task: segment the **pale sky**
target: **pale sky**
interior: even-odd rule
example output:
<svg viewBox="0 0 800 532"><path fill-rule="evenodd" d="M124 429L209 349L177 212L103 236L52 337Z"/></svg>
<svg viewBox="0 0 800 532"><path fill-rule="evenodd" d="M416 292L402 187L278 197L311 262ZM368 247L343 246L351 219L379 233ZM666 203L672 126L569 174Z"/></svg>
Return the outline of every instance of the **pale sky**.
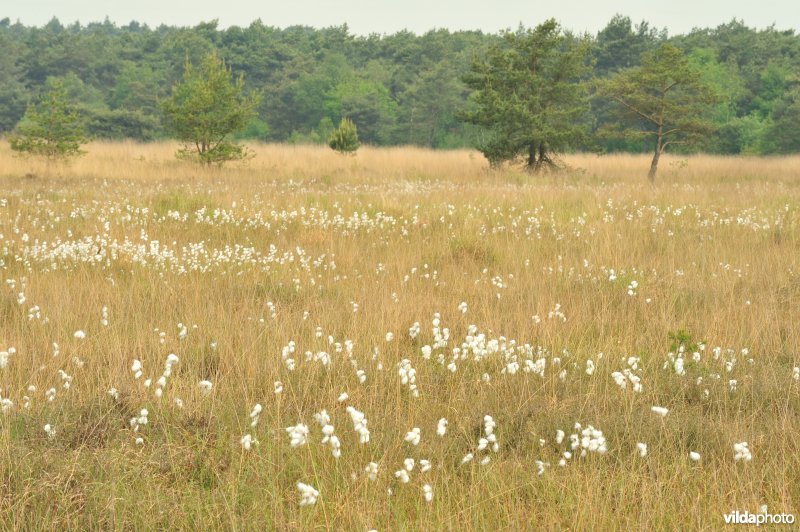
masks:
<svg viewBox="0 0 800 532"><path fill-rule="evenodd" d="M118 25L124 25L133 20L155 27L160 24L190 26L217 18L222 28L233 25L246 26L259 17L264 24L283 28L292 25L305 25L319 28L347 23L352 33L363 35L371 33L386 34L405 29L420 33L436 28L455 30L479 29L488 32L519 25L533 26L550 17L556 18L564 27L575 31L596 33L617 13L629 16L635 23L645 19L656 28L666 27L671 35L688 32L694 27L715 27L734 18L743 19L748 26L760 28L775 24L778 29L792 29L800 33L800 2L796 0L668 0L664 1L640 0L591 1L569 0L391 0L202 0L180 1L156 0L0 0L0 19L7 17L27 25L41 26L56 15L62 23L102 21L106 16Z"/></svg>

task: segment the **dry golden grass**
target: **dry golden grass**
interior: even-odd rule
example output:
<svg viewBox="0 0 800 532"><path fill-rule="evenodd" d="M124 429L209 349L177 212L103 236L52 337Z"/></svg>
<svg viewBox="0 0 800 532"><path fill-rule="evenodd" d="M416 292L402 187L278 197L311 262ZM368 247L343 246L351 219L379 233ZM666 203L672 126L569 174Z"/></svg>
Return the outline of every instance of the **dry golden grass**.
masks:
<svg viewBox="0 0 800 532"><path fill-rule="evenodd" d="M177 143L100 142L90 144L85 148L88 154L65 165L13 154L6 143L0 142L0 156L3 162L0 176L10 177L27 175L144 180L167 180L171 182L223 175L232 179L286 180L367 183L433 179L468 184L498 176L502 182L510 172L490 172L488 163L480 153L468 150L438 151L409 147L385 148L362 147L355 156L342 156L324 147L265 144L250 145L257 157L245 163L230 165L222 172L216 167L206 169L174 159ZM660 165L659 183L663 184L759 181L767 175L771 180L795 182L800 174L800 156L772 157L742 157L665 155ZM650 161L650 155L613 154L609 155L576 154L564 156L563 161L571 170L563 173L574 180L579 177L643 184ZM516 181L527 181L527 176L517 175Z"/></svg>
<svg viewBox="0 0 800 532"><path fill-rule="evenodd" d="M7 280L0 303L0 349L17 348L0 371L0 396L11 401L1 418L0 520L4 529L659 529L720 528L724 513L767 505L771 513L797 512L800 503L800 381L792 373L800 365L800 158L664 157L657 186L647 183L647 156L570 156L565 159L572 170L544 177L490 170L480 154L413 149L361 149L354 158L319 147L256 146L257 157L244 166L208 169L173 160L174 144L90 144L89 155L65 165L12 157L0 143L0 265ZM559 464L576 422L602 430L609 450ZM472 324L507 351L456 360L455 373L446 368ZM706 342L697 362L685 354L685 375L678 375L669 359L670 333L686 330L688 343ZM610 374L626 368L629 355L640 357L642 392L618 388ZM326 408L342 444L342 457L334 460L312 415ZM498 453L479 466L484 453L476 453L485 414L497 420ZM432 317L439 311L450 340L427 361L420 348L432 342ZM346 407L362 410L369 421L370 444L360 445ZM397 366L403 358L414 365L420 397L401 384ZM284 428L302 422L310 427L309 443L293 450ZM316 506L299 507L296 483L305 481L321 493ZM180 358L159 399L153 395L170 352ZM400 484L394 475L408 456L418 460L409 484ZM753 457L749 463L734 460L733 444L747 440ZM296 341L296 370L289 371L281 349ZM134 434L128 421L145 407L149 418ZM363 468L372 460L380 465L377 482L369 482ZM544 376L526 371L526 361L545 360ZM261 444L244 452L239 439L250 432ZM133 359L142 360L145 375L137 381L130 370ZM247 417L256 402L264 406L257 427ZM403 442L407 431L420 427L419 446ZM445 438L436 436L437 420L449 419ZM204 397L198 380L213 381L213 391ZM649 410L655 404L671 409L663 419ZM351 360L335 344L354 343ZM428 505L421 490L429 483L435 496ZM648 443L648 456L637 455L636 442ZM312 360L317 353L328 352L330 365ZM459 464L467 452L479 454L470 464ZM429 459L434 467L424 474L419 459ZM408 328L421 324L421 334L412 340ZM566 431L566 442L555 443L556 430ZM364 369L367 381L359 384L355 369ZM42 430L47 423L56 429L52 439ZM699 462L688 460L690 450L702 454ZM179 339L179 323L187 326L186 339ZM284 392L274 394L274 381L282 381ZM536 460L550 464L538 476ZM109 326L99 323L107 305Z"/></svg>

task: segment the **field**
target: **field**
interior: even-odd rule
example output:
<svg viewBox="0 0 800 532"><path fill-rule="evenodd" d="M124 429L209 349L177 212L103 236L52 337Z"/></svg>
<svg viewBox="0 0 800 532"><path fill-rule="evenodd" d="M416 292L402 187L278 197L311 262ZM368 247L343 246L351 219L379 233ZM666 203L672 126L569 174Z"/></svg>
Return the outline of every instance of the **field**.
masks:
<svg viewBox="0 0 800 532"><path fill-rule="evenodd" d="M0 301L0 446L0 526L4 529L321 529L334 530L461 529L717 529L732 510L798 514L800 498L800 158L664 157L655 187L646 182L647 156L568 156L569 172L540 177L490 169L479 153L363 148L354 158L313 147L261 146L248 165L205 169L172 159L173 145L93 144L87 156L67 165L17 158L3 142L0 146L0 266L5 280Z"/></svg>

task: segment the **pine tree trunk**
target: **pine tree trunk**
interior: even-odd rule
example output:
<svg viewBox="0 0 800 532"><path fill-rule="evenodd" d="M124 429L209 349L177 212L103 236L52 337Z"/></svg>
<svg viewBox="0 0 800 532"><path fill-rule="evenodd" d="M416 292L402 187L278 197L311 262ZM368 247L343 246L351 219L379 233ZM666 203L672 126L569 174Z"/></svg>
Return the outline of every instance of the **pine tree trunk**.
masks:
<svg viewBox="0 0 800 532"><path fill-rule="evenodd" d="M527 171L532 173L536 173L537 167L536 159L537 153L536 144L532 142L529 145L528 150Z"/></svg>
<svg viewBox="0 0 800 532"><path fill-rule="evenodd" d="M656 142L654 155L653 157L648 175L648 177L651 183L655 182L657 172L657 168L660 156L663 150L662 145L662 126L659 126L657 134L657 138Z"/></svg>

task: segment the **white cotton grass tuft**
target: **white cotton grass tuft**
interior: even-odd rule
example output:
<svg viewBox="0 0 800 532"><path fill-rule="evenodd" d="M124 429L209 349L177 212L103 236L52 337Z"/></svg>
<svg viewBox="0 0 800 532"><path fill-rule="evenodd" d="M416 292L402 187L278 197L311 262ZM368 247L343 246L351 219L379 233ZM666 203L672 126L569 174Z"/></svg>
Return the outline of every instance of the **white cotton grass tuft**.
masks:
<svg viewBox="0 0 800 532"><path fill-rule="evenodd" d="M377 479L379 468L378 464L374 462L369 462L365 467L364 471L368 478L371 482L375 482Z"/></svg>
<svg viewBox="0 0 800 532"><path fill-rule="evenodd" d="M702 456L698 453L694 451L692 451L689 453L689 457L692 461L696 462L700 461L701 457Z"/></svg>
<svg viewBox="0 0 800 532"><path fill-rule="evenodd" d="M411 392L413 397L419 397L419 391L416 384L416 371L413 367L409 359L402 359L398 364L398 373L402 385L407 386Z"/></svg>
<svg viewBox="0 0 800 532"><path fill-rule="evenodd" d="M793 370L792 378L796 381L800 381L800 367L794 367Z"/></svg>
<svg viewBox="0 0 800 532"><path fill-rule="evenodd" d="M333 457L337 459L341 457L341 445L340 441L336 435L334 426L330 423L331 419L326 410L321 410L323 411L314 414L314 418L321 427L323 435L321 442L330 446Z"/></svg>
<svg viewBox="0 0 800 532"><path fill-rule="evenodd" d="M137 416L130 418L129 424L133 432L138 432L141 427L148 424L148 417L149 413L147 409L142 408Z"/></svg>
<svg viewBox="0 0 800 532"><path fill-rule="evenodd" d="M205 396L209 395L211 392L213 387L213 383L210 381L206 380L202 380L198 382L198 387L201 393Z"/></svg>
<svg viewBox="0 0 800 532"><path fill-rule="evenodd" d="M437 429L436 431L438 436L442 437L445 436L446 432L447 432L448 420L445 418L440 418L437 424Z"/></svg>
<svg viewBox="0 0 800 532"><path fill-rule="evenodd" d="M253 447L258 445L259 441L250 434L245 434L240 441L242 448L246 451L250 451Z"/></svg>
<svg viewBox="0 0 800 532"><path fill-rule="evenodd" d="M13 348L11 348L6 351L4 351L0 352L0 369L3 369L7 367L10 355L14 354Z"/></svg>
<svg viewBox="0 0 800 532"><path fill-rule="evenodd" d="M309 485L301 482L297 482L296 486L300 494L300 499L299 506L308 506L316 504L317 500L319 496L319 492L316 489Z"/></svg>
<svg viewBox="0 0 800 532"><path fill-rule="evenodd" d="M250 414L251 424L251 428L255 428L258 423L260 414L262 412L262 408L261 404L257 403L252 409Z"/></svg>
<svg viewBox="0 0 800 532"><path fill-rule="evenodd" d="M400 469L395 472L395 476L398 480L400 482L404 484L409 483L410 479L409 472L405 469Z"/></svg>
<svg viewBox="0 0 800 532"><path fill-rule="evenodd" d="M652 406L651 409L652 412L662 417L664 417L668 414L669 410L667 408L659 406Z"/></svg>
<svg viewBox="0 0 800 532"><path fill-rule="evenodd" d="M284 430L288 433L290 440L290 445L292 448L296 448L306 444L309 431L308 426L302 423L298 423L297 425L288 427Z"/></svg>
<svg viewBox="0 0 800 532"><path fill-rule="evenodd" d="M424 501L425 499L426 503L431 503L433 499L433 492L432 488L429 484L425 484L422 489L423 493Z"/></svg>
<svg viewBox="0 0 800 532"><path fill-rule="evenodd" d="M585 456L586 452L595 452L599 454L603 454L607 451L606 440L601 430L597 429L590 425L582 430L580 444L582 449L581 456Z"/></svg>
<svg viewBox="0 0 800 532"><path fill-rule="evenodd" d="M73 335L74 339L82 340L86 338L86 333L82 330L76 330Z"/></svg>
<svg viewBox="0 0 800 532"><path fill-rule="evenodd" d="M0 400L0 410L1 410L3 414L7 414L13 409L14 405L13 401L11 399L7 398L3 398L1 399Z"/></svg>
<svg viewBox="0 0 800 532"><path fill-rule="evenodd" d="M734 461L743 461L748 462L752 460L752 455L749 449L748 444L745 440L744 442L736 443L733 445L734 453Z"/></svg>
<svg viewBox="0 0 800 532"><path fill-rule="evenodd" d="M141 378L141 377L143 373L143 366L140 360L138 359L134 359L131 366L131 370L134 374L134 378L137 379Z"/></svg>
<svg viewBox="0 0 800 532"><path fill-rule="evenodd" d="M416 446L420 443L421 437L421 432L420 428L414 427L411 431L407 432L404 441L409 443L414 446Z"/></svg>
<svg viewBox="0 0 800 532"><path fill-rule="evenodd" d="M487 436L492 435L495 427L496 427L496 423L493 418L489 415L484 415L484 431Z"/></svg>
<svg viewBox="0 0 800 532"><path fill-rule="evenodd" d="M44 431L47 435L48 439L54 439L56 434L56 429L49 424L45 424L43 428Z"/></svg>
<svg viewBox="0 0 800 532"><path fill-rule="evenodd" d="M346 410L350 416L355 430L359 435L359 440L361 444L367 444L369 441L370 433L367 427L367 420L364 414L351 406L348 406Z"/></svg>
<svg viewBox="0 0 800 532"><path fill-rule="evenodd" d="M648 450L647 444L646 443L638 442L636 445L639 455L639 456L643 458L647 456Z"/></svg>

